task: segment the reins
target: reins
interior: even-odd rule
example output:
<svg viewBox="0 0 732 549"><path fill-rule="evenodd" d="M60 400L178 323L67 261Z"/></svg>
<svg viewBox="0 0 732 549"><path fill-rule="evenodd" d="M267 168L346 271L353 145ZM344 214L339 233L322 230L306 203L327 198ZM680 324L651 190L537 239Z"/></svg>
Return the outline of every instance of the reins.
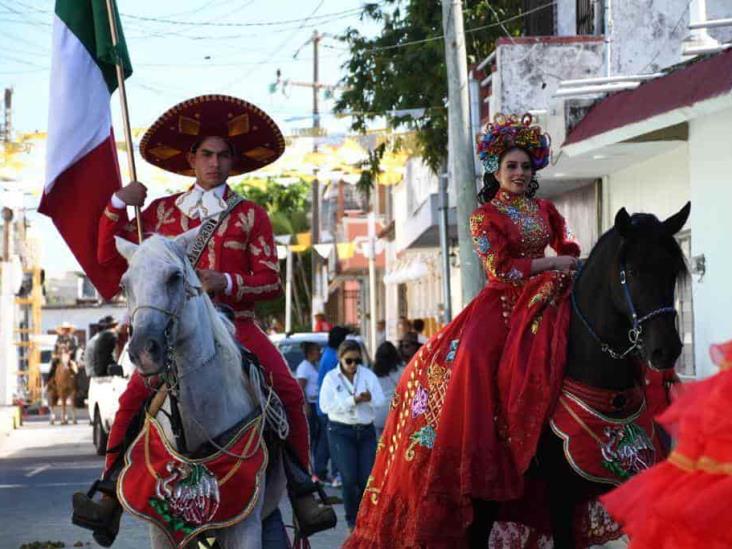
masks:
<svg viewBox="0 0 732 549"><path fill-rule="evenodd" d="M614 360L620 360L624 359L633 352L642 348L643 323L664 314L677 314L675 307L671 306L663 306L639 318L630 293L627 277L627 272L624 261L621 261L619 279L630 313L632 326L628 333L629 347L622 351L617 351L600 337L593 328L589 321L580 309L577 301L576 294L579 281L584 269L584 263L580 266L575 275L571 296L573 309L591 336L600 346L601 351L607 354Z"/></svg>
<svg viewBox="0 0 732 549"><path fill-rule="evenodd" d="M165 413L169 418L179 451L183 454L187 453L186 444L178 402L178 384L182 377L200 369L213 361L219 353L220 344L216 342L214 355L192 370L183 374L179 374L175 354L173 332L176 324L179 322L182 311L188 301L202 296L202 287L193 285L186 278L185 285L186 297L177 311L146 304L136 306L129 317L132 324L136 312L148 308L166 315L169 319L164 331L165 345L165 359L160 367L153 372L141 373L146 379L158 375L164 383L158 388L149 410L152 415L159 412ZM247 460L255 454L263 437L265 426L270 425L278 436L284 440L288 434L288 426L281 402L274 391L271 383L266 389L267 395L265 400L262 388L262 379L257 367L253 366L249 370L249 384L255 388L253 396L259 403L259 419L255 431L257 444L247 444L247 448L241 455L230 452L226 447L219 444L209 434L204 426L195 417L191 417L192 421L201 432L208 443L218 451L238 460ZM162 409L162 404L167 396L171 401L171 414Z"/></svg>

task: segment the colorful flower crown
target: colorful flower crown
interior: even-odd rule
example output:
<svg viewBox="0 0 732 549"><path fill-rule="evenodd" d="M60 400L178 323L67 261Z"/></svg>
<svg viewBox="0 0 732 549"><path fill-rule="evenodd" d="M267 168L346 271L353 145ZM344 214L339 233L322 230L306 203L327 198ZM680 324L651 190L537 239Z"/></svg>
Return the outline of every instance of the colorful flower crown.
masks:
<svg viewBox="0 0 732 549"><path fill-rule="evenodd" d="M480 158L487 172L493 173L498 170L501 157L505 152L515 147L520 147L528 153L531 159L533 168L536 172L547 166L549 162L551 139L547 133L542 133L540 126L531 126L533 119L532 114L526 113L520 118L516 115L506 115L498 113L494 118L494 122L490 124L481 139L478 149Z"/></svg>

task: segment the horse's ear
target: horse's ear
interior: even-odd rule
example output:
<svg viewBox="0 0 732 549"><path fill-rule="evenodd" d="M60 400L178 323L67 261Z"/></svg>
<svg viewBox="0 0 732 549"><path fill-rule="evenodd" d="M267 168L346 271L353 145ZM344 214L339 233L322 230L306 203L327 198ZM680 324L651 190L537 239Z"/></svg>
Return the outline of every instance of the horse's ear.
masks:
<svg viewBox="0 0 732 549"><path fill-rule="evenodd" d="M678 212L663 222L664 230L669 236L675 235L677 233L682 229L688 219L690 213L691 203L687 202L685 206Z"/></svg>
<svg viewBox="0 0 732 549"><path fill-rule="evenodd" d="M125 259L129 262L132 257L136 251L138 249L139 245L135 243L118 236L115 236L115 244L118 251Z"/></svg>
<svg viewBox="0 0 732 549"><path fill-rule="evenodd" d="M633 228L630 216L627 211L623 206L617 213L615 217L614 227L618 231L621 236L625 238L629 238L633 232Z"/></svg>
<svg viewBox="0 0 732 549"><path fill-rule="evenodd" d="M192 247L195 240L198 234L200 227L196 227L185 232L179 235L174 238L175 243L181 247L187 254Z"/></svg>

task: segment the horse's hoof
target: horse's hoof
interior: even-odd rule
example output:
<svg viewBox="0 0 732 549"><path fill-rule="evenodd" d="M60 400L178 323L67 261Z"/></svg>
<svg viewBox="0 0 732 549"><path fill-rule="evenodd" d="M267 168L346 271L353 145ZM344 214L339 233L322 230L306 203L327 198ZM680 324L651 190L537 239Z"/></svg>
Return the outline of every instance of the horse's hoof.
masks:
<svg viewBox="0 0 732 549"><path fill-rule="evenodd" d="M68 425L68 421L66 420L65 420L60 423L63 425Z"/></svg>

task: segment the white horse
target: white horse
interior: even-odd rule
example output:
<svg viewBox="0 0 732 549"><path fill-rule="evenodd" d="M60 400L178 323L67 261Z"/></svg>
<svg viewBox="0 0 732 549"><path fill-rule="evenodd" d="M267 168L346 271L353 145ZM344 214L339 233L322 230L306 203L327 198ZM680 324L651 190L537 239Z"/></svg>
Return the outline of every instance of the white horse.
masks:
<svg viewBox="0 0 732 549"><path fill-rule="evenodd" d="M121 281L127 296L133 333L130 343L130 353L139 371L148 375L161 369L171 359L176 361L178 404L187 450L193 451L240 423L257 405L266 408L267 396L262 394L258 383L250 383L242 371L240 352L235 342L231 323L218 313L207 295L201 291L201 284L186 254L195 237L196 229L172 239L154 235L138 245L117 237L117 249L127 260L129 267ZM223 549L261 548L261 520L277 508L285 487L285 479L279 456L270 456L264 488L249 518L233 526L212 532ZM152 547L159 549L171 547L167 538L156 526L151 526ZM157 414L161 424L165 425L164 414ZM167 439L174 445L169 430Z"/></svg>

